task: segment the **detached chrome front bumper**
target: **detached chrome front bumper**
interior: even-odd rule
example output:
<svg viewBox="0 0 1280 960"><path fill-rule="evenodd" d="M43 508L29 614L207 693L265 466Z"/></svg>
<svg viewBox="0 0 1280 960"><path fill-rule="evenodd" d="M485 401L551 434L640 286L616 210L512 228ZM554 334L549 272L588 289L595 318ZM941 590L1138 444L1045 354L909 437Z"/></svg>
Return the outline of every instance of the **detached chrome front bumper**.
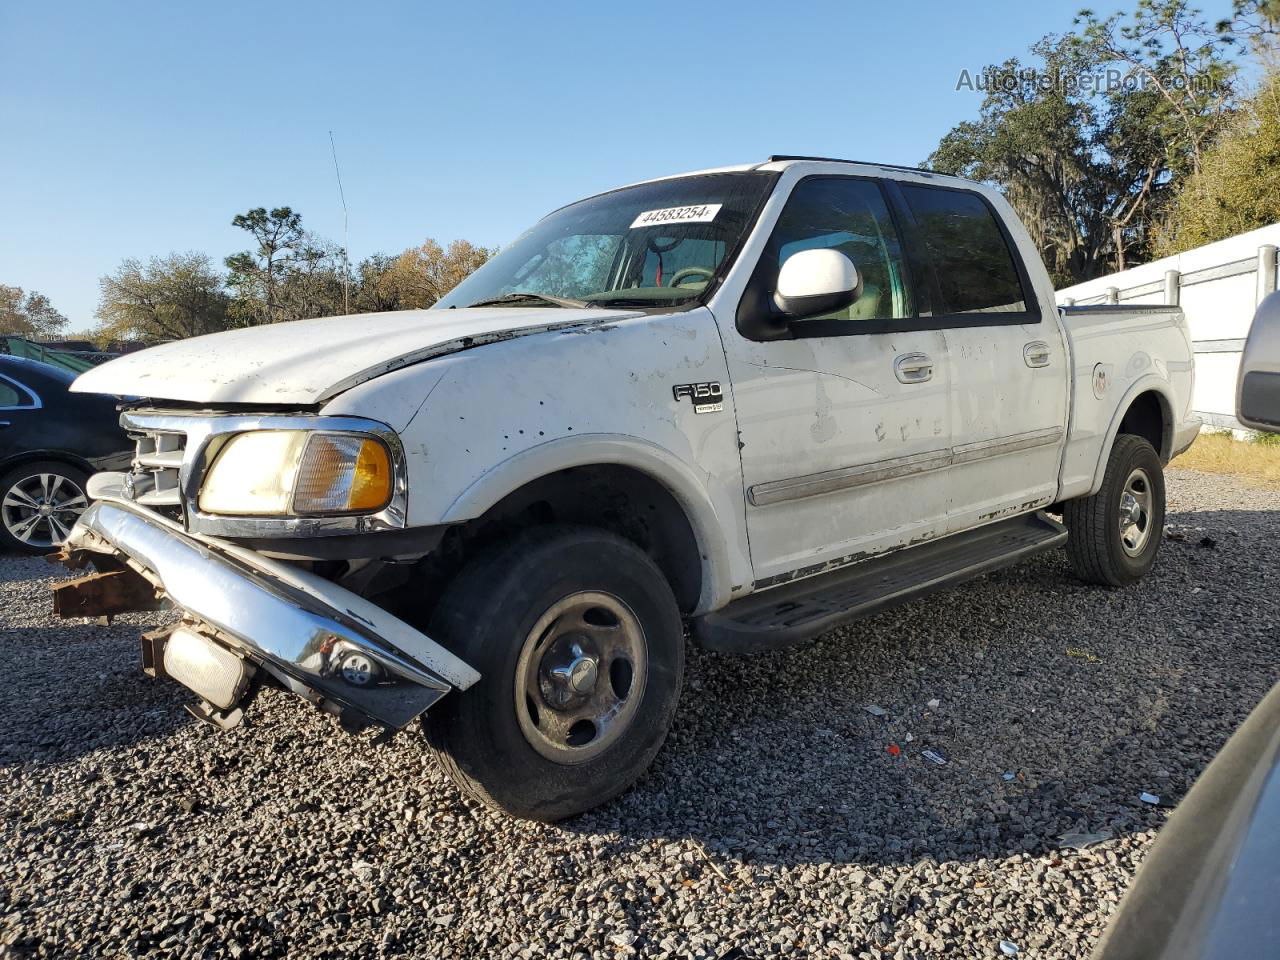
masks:
<svg viewBox="0 0 1280 960"><path fill-rule="evenodd" d="M114 556L143 577L184 614L185 627L267 670L287 687L318 704L340 712L351 711L395 729L402 728L454 688L465 690L480 678L476 671L417 630L367 600L327 580L223 541L190 535L173 521L127 501L104 498L91 505L78 521L63 550L72 565L96 555ZM355 683L343 676L342 664L356 654L378 665L378 681Z"/></svg>

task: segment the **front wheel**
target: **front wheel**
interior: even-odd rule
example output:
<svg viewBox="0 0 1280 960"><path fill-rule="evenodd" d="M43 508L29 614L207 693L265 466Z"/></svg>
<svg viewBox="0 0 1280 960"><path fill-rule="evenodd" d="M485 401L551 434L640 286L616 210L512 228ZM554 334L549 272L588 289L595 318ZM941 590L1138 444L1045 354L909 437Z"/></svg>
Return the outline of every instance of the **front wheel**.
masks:
<svg viewBox="0 0 1280 960"><path fill-rule="evenodd" d="M1064 506L1064 520L1069 530L1068 552L1075 574L1086 582L1118 587L1131 584L1142 578L1153 566L1161 543L1165 514L1165 485L1160 457L1146 439L1122 433L1116 438L1107 465L1102 486L1095 495L1068 501Z"/></svg>
<svg viewBox="0 0 1280 960"><path fill-rule="evenodd" d="M551 527L530 530L468 565L448 589L432 618L429 634L481 672L476 686L446 698L426 716L428 742L461 790L509 815L552 822L593 808L622 792L646 770L665 738L678 700L683 671L683 626L669 583L651 559L634 545L607 532L587 528Z"/></svg>

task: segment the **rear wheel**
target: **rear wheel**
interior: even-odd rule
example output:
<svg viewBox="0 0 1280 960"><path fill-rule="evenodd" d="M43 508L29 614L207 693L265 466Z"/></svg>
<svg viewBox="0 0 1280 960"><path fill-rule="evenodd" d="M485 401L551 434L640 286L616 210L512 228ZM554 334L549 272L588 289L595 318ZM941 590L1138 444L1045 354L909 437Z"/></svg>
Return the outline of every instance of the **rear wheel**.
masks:
<svg viewBox="0 0 1280 960"><path fill-rule="evenodd" d="M645 771L665 739L679 695L683 669L683 625L672 591L652 559L632 544L607 532L584 528L550 527L532 529L467 566L443 596L427 632L481 672L481 680L469 690L447 697L425 717L429 742L460 789L487 804L521 818L552 821L588 810L621 793Z"/></svg>
<svg viewBox="0 0 1280 960"><path fill-rule="evenodd" d="M21 465L0 476L0 545L31 554L49 553L64 541L88 504L86 493L87 474L77 467L54 461L39 461Z"/></svg>
<svg viewBox="0 0 1280 960"><path fill-rule="evenodd" d="M1124 586L1135 582L1145 575L1154 564L1162 537L1165 513L1165 488L1162 465L1157 453L1146 439L1122 433L1114 443L1107 465L1102 486L1096 494L1067 502L1064 506L1064 520L1069 529L1068 552L1075 574L1087 582L1113 586Z"/></svg>

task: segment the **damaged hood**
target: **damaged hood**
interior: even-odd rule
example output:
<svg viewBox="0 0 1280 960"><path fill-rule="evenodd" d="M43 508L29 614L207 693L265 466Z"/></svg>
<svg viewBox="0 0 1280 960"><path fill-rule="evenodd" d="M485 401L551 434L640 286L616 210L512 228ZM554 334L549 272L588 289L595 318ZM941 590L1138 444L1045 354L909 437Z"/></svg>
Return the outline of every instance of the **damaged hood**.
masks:
<svg viewBox="0 0 1280 960"><path fill-rule="evenodd" d="M457 309L411 310L319 318L229 331L168 343L118 358L82 374L71 387L72 391L206 403L286 404L316 405L358 384L413 363L482 344L552 330L598 324L643 315L635 311L510 307Z"/></svg>

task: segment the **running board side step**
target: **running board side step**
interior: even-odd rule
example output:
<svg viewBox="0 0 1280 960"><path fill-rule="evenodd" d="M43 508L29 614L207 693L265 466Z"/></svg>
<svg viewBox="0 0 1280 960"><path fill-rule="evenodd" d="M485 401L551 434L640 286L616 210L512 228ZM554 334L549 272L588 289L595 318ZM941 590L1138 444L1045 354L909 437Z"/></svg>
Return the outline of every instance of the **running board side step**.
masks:
<svg viewBox="0 0 1280 960"><path fill-rule="evenodd" d="M1062 546L1068 537L1066 527L1039 511L859 562L837 570L752 594L692 622L694 639L706 650L741 653L780 649L810 640L837 626L1018 562L1037 553Z"/></svg>

